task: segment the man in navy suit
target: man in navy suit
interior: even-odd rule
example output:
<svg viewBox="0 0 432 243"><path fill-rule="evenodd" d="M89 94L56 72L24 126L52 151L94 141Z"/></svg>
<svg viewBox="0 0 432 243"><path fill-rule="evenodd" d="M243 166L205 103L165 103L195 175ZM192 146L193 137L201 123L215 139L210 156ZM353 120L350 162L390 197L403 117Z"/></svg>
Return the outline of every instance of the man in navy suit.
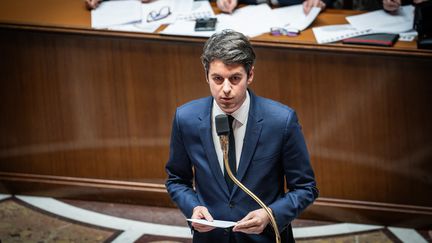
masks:
<svg viewBox="0 0 432 243"><path fill-rule="evenodd" d="M247 86L253 82L255 54L250 42L243 34L229 30L215 34L207 40L201 57L212 96L192 101L178 108L173 121L169 160L165 166L168 176L166 187L172 199L187 218L204 219L210 221L214 219L239 222L232 228L226 229L216 228L196 223L191 223L194 242L260 242L275 242L274 232L269 223L269 218L265 211L250 197L237 186L230 183L224 177L226 170L223 163L221 147L215 126L215 117L223 113L233 117L232 126L235 144L234 155L230 158L234 161L236 178L261 199L270 209L276 220L283 242L294 242L290 222L318 197L318 192L303 135L295 112L290 108L280 103L255 95ZM289 191L287 193L284 188L284 181Z"/></svg>

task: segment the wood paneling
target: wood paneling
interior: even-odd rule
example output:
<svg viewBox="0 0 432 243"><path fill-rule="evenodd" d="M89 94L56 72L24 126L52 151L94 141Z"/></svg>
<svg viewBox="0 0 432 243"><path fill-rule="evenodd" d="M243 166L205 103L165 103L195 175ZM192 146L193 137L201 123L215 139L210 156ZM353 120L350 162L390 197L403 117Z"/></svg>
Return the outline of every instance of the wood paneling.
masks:
<svg viewBox="0 0 432 243"><path fill-rule="evenodd" d="M177 106L196 98L209 95L200 58L204 39L89 30L85 18L81 17L82 25L73 21L70 28L63 26L68 20L58 20L39 26L0 24L0 192L140 203L168 206L173 206L164 190L164 165L168 157L171 120ZM320 219L419 226L431 225L432 220L432 111L432 86L429 75L432 64L432 51L415 50L415 43L398 43L395 48L383 48L334 45L316 45L311 32L307 29L300 37L291 39L263 35L252 40L257 54L255 80L251 87L256 94L277 100L296 109L305 134L320 191L320 198L303 216ZM326 11L315 24L327 24L342 21L337 11ZM8 17L11 22L22 23L16 19Z"/></svg>
<svg viewBox="0 0 432 243"><path fill-rule="evenodd" d="M432 63L432 59L398 57L383 55L336 54L329 52L309 52L294 50L272 50L265 48L257 48L258 62L255 69L257 73L253 87L259 94L285 103L296 109L299 115L311 154L322 196L326 197L430 206L432 205L432 181L431 177L432 167L432 111L432 84L428 77Z"/></svg>
<svg viewBox="0 0 432 243"><path fill-rule="evenodd" d="M167 159L172 116L177 106L192 98L207 95L207 88L199 58L199 51L201 44L178 46L167 43L132 39L94 38L77 35L42 34L7 31L2 33L4 37L1 42L3 58L0 65L4 76L0 91L2 99L0 106L0 112L4 118L0 130L3 135L0 141L2 151L0 155L3 160L8 162L0 165L2 169L17 172L64 175L71 176L138 180L144 178L160 178L164 176L163 165Z"/></svg>

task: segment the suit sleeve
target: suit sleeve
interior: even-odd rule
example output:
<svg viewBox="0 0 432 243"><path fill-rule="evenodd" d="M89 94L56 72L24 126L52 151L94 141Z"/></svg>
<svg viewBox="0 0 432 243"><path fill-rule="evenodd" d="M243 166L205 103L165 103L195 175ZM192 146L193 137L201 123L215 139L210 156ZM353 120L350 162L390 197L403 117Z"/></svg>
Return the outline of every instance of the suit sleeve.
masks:
<svg viewBox="0 0 432 243"><path fill-rule="evenodd" d="M295 112L292 112L288 119L285 130L284 137L283 156L282 161L288 192L280 199L270 205L279 227L281 231L287 227L291 222L294 219L318 197L318 190L316 186L313 169L312 169L305 141Z"/></svg>
<svg viewBox="0 0 432 243"><path fill-rule="evenodd" d="M177 110L173 123L171 136L169 160L166 165L166 171L168 175L168 178L166 182L166 188L171 198L176 204L186 217L190 218L195 207L201 205L193 188L193 172L192 165L183 141L179 118Z"/></svg>

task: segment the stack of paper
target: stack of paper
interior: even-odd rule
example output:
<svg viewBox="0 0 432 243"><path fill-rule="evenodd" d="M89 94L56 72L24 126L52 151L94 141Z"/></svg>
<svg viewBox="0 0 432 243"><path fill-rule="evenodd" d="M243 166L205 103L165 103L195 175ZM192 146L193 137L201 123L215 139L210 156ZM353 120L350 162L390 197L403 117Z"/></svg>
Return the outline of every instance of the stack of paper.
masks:
<svg viewBox="0 0 432 243"><path fill-rule="evenodd" d="M316 39L319 44L334 42L348 38L367 34L378 33L394 33L401 34L407 31L412 31L414 18L414 7L409 5L403 6L395 13L389 13L383 10L379 10L363 14L350 16L345 19L351 24L341 25L332 25L313 28L313 31Z"/></svg>
<svg viewBox="0 0 432 243"><path fill-rule="evenodd" d="M331 25L313 28L313 32L318 43L321 44L334 42L345 39L353 37L372 33L372 29L364 29L360 30L348 24L343 24L345 25Z"/></svg>
<svg viewBox="0 0 432 243"><path fill-rule="evenodd" d="M159 0L148 3L142 3L138 0L126 0L116 1L105 1L101 3L99 7L91 12L92 22L92 28L105 29L124 31L153 32L163 24L170 24L180 20L188 19L193 20L200 17L210 17L214 16L214 13L209 2L207 1L181 0ZM147 20L150 13L157 13L163 8L167 8L171 11L168 16L155 21L148 22Z"/></svg>
<svg viewBox="0 0 432 243"><path fill-rule="evenodd" d="M413 26L414 16L414 7L411 5L402 6L396 13L389 13L383 10L372 11L372 12L351 16L346 17L347 21L353 26L358 29L371 29L377 33L392 33L396 34L412 30Z"/></svg>

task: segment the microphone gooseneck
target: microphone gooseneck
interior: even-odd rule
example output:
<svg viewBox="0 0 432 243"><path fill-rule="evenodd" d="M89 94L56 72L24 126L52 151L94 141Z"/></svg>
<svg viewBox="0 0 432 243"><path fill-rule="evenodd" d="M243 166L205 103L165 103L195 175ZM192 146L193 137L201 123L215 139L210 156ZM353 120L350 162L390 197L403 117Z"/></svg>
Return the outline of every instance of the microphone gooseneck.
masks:
<svg viewBox="0 0 432 243"><path fill-rule="evenodd" d="M232 181L259 204L266 212L269 217L270 221L275 233L276 242L279 243L281 242L281 239L277 224L275 219L269 208L252 192L239 181L233 174L230 168L228 161L228 155L229 141L228 136L230 131L228 118L226 114L221 114L216 116L215 121L216 127L216 131L219 137L223 154L223 159L224 165L228 174Z"/></svg>

